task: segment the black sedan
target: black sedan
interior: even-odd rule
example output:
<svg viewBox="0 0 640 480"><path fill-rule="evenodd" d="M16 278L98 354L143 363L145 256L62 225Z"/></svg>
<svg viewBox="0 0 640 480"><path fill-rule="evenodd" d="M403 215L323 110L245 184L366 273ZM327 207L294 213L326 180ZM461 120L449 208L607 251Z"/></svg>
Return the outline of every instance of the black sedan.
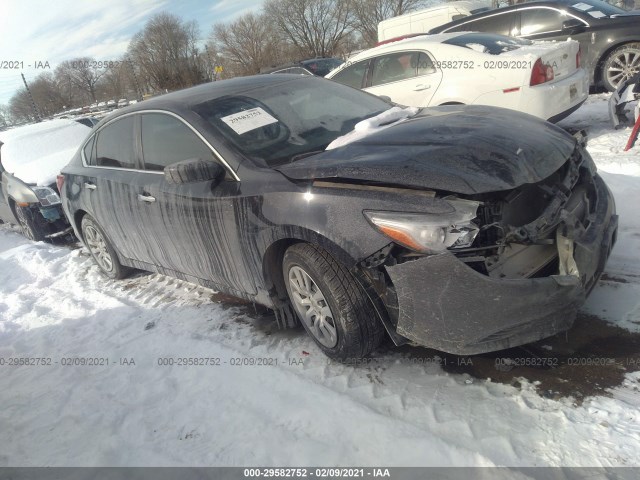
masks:
<svg viewBox="0 0 640 480"><path fill-rule="evenodd" d="M484 106L453 106L419 110L394 107L377 97L315 76L265 75L212 83L158 97L121 110L100 122L63 173L62 203L77 233L107 277L122 278L132 267L175 276L270 307L283 327L300 322L327 356L342 360L364 356L377 346L386 331L397 345L409 342L459 354L491 351L534 341L571 327L578 309L601 273L616 236L617 220L613 199L582 144L559 128L527 114Z"/></svg>
<svg viewBox="0 0 640 480"><path fill-rule="evenodd" d="M468 31L489 32L520 37L532 40L565 40L569 38L580 42L584 64L590 70L591 85L602 85L611 91L623 80L640 71L640 11L629 12L599 0L552 0L548 1L532 1L468 16L432 29L429 33Z"/></svg>

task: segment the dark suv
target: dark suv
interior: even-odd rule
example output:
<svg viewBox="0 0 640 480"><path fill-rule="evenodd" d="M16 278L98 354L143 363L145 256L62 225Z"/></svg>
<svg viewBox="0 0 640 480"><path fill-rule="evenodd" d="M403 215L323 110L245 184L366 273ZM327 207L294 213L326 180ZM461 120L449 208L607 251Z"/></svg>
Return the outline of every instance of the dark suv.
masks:
<svg viewBox="0 0 640 480"><path fill-rule="evenodd" d="M640 71L640 16L638 11L628 12L599 0L554 0L552 1L532 1L468 16L432 29L429 33L472 31L489 32L520 37L532 40L565 40L569 38L580 42L584 64L590 70L591 85L602 85L611 91L623 80Z"/></svg>
<svg viewBox="0 0 640 480"><path fill-rule="evenodd" d="M569 328L581 304L600 276L616 236L617 220L613 199L583 145L560 128L529 115L487 106L454 106L422 109L395 107L373 95L314 76L264 75L215 82L162 96L120 110L100 122L63 173L62 202L69 219L102 271L111 278L123 277L133 267L176 276L271 307L281 325L291 326L300 321L325 354L341 360L367 355L380 342L386 330L396 344L410 342L454 353L479 353L531 342Z"/></svg>

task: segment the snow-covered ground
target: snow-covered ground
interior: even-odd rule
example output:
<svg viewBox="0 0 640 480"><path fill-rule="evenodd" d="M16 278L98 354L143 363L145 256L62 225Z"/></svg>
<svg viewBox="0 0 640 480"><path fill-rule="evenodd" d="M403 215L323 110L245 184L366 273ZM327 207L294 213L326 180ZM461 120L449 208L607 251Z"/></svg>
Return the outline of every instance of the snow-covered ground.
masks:
<svg viewBox="0 0 640 480"><path fill-rule="evenodd" d="M301 330L279 331L270 317L216 295L212 291L163 276L141 274L121 282L104 279L84 250L27 241L11 227L0 225L0 365L0 461L0 466L165 466L300 465L617 466L640 465L640 348L636 349L640 325L640 144L626 154L622 151L630 130L613 132L608 124L605 95L595 95L562 125L588 127L590 135L589 149L616 197L620 220L619 239L602 280L585 306L582 322L617 331L624 343L597 338L592 343L601 357L619 357L616 345L626 345L625 360L639 358L636 364L603 367L620 376L611 384L611 375L579 365L550 369L493 369L494 378L484 370L472 370L464 362L487 362L487 357L465 357L462 366L449 364L461 360L422 349L383 347L367 365L350 366L330 363ZM551 357L565 348L563 343L588 334L579 322L568 334L533 347ZM545 381L571 385L569 394L546 388ZM196 358L209 365L179 366L180 358ZM100 365L65 365L80 358L95 359ZM27 358L40 365L8 365L10 361Z"/></svg>

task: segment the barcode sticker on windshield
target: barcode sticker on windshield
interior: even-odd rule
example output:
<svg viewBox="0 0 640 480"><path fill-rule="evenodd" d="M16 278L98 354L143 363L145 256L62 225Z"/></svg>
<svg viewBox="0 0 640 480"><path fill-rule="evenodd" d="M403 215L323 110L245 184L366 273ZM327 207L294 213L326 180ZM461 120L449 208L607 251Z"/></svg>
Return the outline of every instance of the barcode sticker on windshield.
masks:
<svg viewBox="0 0 640 480"><path fill-rule="evenodd" d="M222 121L240 135L247 132L273 123L277 123L278 120L258 106L257 108L246 110L230 115L221 118Z"/></svg>

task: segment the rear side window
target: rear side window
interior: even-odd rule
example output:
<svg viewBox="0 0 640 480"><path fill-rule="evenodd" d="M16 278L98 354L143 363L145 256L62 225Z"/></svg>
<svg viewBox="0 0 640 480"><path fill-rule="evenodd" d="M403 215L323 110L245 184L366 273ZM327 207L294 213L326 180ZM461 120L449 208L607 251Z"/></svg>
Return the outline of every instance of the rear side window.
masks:
<svg viewBox="0 0 640 480"><path fill-rule="evenodd" d="M213 153L205 143L188 127L181 121L167 114L142 114L142 144L144 164L144 170L161 171L167 166L180 161L197 158L208 161L217 161Z"/></svg>
<svg viewBox="0 0 640 480"><path fill-rule="evenodd" d="M555 10L539 8L532 8L530 9L523 9L521 12L521 35L531 35L550 32L561 31L563 21L571 17L568 17Z"/></svg>
<svg viewBox="0 0 640 480"><path fill-rule="evenodd" d="M416 76L416 68L419 62L419 52L400 52L379 57L375 59L372 77L371 86L385 84L409 79Z"/></svg>
<svg viewBox="0 0 640 480"><path fill-rule="evenodd" d="M470 31L489 32L504 35L509 35L514 25L516 13L505 13L479 19L468 22L450 29L444 30L447 32L455 32Z"/></svg>
<svg viewBox="0 0 640 480"><path fill-rule="evenodd" d="M359 89L362 88L363 80L366 73L369 61L365 60L352 65L344 69L335 75L331 80L335 81L344 85Z"/></svg>
<svg viewBox="0 0 640 480"><path fill-rule="evenodd" d="M96 143L96 157L95 166L112 167L133 169L136 168L135 155L134 130L134 116L128 116L113 122L99 131Z"/></svg>

